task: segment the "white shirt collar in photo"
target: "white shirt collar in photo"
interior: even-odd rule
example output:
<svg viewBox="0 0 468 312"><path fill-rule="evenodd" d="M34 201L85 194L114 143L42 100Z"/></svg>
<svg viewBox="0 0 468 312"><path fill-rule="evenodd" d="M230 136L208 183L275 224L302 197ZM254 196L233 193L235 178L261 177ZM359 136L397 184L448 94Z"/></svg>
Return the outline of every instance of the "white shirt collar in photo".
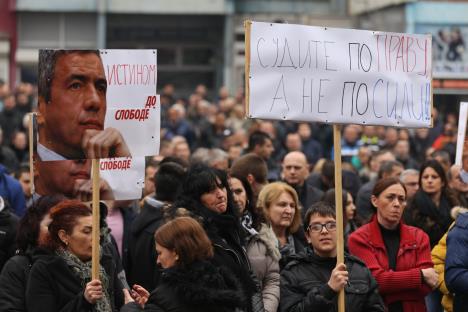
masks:
<svg viewBox="0 0 468 312"><path fill-rule="evenodd" d="M41 161L53 161L66 160L68 159L59 154L49 149L42 145L43 144L38 143L37 146L37 152Z"/></svg>

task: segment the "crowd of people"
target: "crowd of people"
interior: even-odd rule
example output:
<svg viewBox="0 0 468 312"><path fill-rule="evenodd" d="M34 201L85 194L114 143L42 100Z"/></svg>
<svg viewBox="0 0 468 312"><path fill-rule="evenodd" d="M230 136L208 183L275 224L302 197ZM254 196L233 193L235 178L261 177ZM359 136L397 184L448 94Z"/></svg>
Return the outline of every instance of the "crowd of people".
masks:
<svg viewBox="0 0 468 312"><path fill-rule="evenodd" d="M236 312L337 311L338 293L344 289L346 311L433 312L468 311L468 201L467 154L462 167L454 164L457 136L457 115L449 113L442 117L433 109L433 129L401 129L379 126L344 125L342 129L343 197L345 255L343 263L337 263L337 227L335 206L333 136L331 126L315 123L244 119L243 91L232 96L222 87L215 99L209 99L206 87L200 84L187 99L177 97L174 85L165 85L161 91L161 142L159 155L146 158L145 181L141 199L130 201L101 201L101 244L99 279L91 278L91 208L74 192L52 187L53 176L42 171L36 194L32 190L28 159L27 113L36 109L37 91L32 84L21 83L13 92L6 83L0 82L0 255L0 311L230 311ZM70 184L71 189L74 181L59 181L57 185ZM52 190L45 195L39 192L46 187Z"/></svg>

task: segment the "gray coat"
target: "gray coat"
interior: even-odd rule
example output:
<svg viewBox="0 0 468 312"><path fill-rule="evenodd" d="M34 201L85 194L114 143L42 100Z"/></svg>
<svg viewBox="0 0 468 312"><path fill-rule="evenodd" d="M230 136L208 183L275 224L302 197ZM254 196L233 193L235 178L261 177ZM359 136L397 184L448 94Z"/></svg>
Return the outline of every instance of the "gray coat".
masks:
<svg viewBox="0 0 468 312"><path fill-rule="evenodd" d="M247 254L253 270L261 284L261 286L265 312L276 312L279 306L280 292L280 284L279 261L281 256L277 246L277 239L271 228L264 224L263 223L258 234L251 235L248 239L247 248Z"/></svg>

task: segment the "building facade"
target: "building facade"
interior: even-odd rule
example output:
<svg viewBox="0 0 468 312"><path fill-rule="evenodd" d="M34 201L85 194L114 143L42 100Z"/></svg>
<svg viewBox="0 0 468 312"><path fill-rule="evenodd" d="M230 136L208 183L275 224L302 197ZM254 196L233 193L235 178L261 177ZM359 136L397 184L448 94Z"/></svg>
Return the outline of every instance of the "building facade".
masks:
<svg viewBox="0 0 468 312"><path fill-rule="evenodd" d="M375 6L372 1L357 0L356 5L350 9L351 13L355 15L358 22L358 28L382 31L388 31L412 33L432 33L432 62L434 105L442 111L452 112L457 111L461 101L468 101L468 13L468 1L423 1L393 0L383 1L385 5Z"/></svg>
<svg viewBox="0 0 468 312"><path fill-rule="evenodd" d="M156 1L148 0L129 1L123 0L4 0L8 5L9 14L16 16L17 46L9 48L9 53L16 62L8 67L16 73L16 80L36 81L38 49L45 48L85 49L96 48L123 49L149 48L158 50L158 84L161 88L165 83L173 83L182 95L188 95L198 83L206 84L213 98L219 86L226 85L233 92L243 87L244 63L244 36L243 21L247 19L259 21L273 21L324 26L349 27L353 26L352 19L347 16L347 0L160 0ZM0 62L2 53L0 45Z"/></svg>

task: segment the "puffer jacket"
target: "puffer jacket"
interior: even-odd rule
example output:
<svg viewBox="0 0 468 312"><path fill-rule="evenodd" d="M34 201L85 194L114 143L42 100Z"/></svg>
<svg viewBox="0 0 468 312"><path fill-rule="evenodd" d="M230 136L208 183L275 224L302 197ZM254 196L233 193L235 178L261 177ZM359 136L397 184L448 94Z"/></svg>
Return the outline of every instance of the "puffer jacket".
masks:
<svg viewBox="0 0 468 312"><path fill-rule="evenodd" d="M457 218L454 226L447 236L447 250L445 266L445 282L448 289L454 294L453 307L453 312L464 312L468 311L468 213L462 213Z"/></svg>
<svg viewBox="0 0 468 312"><path fill-rule="evenodd" d="M327 284L330 278L332 271L336 265L336 258L322 258L316 255L309 247L304 251L297 255L291 257L291 260L281 272L281 291L280 312L304 312L309 311L332 312L338 311L337 304L338 293L334 292ZM362 261L355 257L345 254L345 264L349 273L349 279L348 284L345 288L345 306L347 312L385 312L384 303L377 290L377 284L369 270Z"/></svg>
<svg viewBox="0 0 468 312"><path fill-rule="evenodd" d="M260 283L262 293L264 308L266 312L276 312L279 304L280 296L280 285L279 262L281 256L278 247L275 245L277 241L276 237L271 228L264 224L262 224L258 234L252 235L248 238L246 249L247 253L252 269Z"/></svg>
<svg viewBox="0 0 468 312"><path fill-rule="evenodd" d="M159 312L233 312L246 305L246 299L243 293L241 285L234 275L228 269L222 268L218 268L206 261L199 261L191 264L184 268L175 267L164 270L161 276L159 285L151 294L143 310L137 303L129 303L122 307L121 312L146 311Z"/></svg>
<svg viewBox="0 0 468 312"><path fill-rule="evenodd" d="M447 288L445 281L445 264L447 248L446 242L448 231L441 239L437 245L433 248L431 254L432 260L434 264L434 268L438 274L439 280L439 290L443 295L442 301L442 305L446 312L453 312L453 296ZM460 207L456 207L452 209L451 214L453 219L456 220L456 217L461 213L468 212L467 208ZM452 223L449 230L453 227L455 223Z"/></svg>

